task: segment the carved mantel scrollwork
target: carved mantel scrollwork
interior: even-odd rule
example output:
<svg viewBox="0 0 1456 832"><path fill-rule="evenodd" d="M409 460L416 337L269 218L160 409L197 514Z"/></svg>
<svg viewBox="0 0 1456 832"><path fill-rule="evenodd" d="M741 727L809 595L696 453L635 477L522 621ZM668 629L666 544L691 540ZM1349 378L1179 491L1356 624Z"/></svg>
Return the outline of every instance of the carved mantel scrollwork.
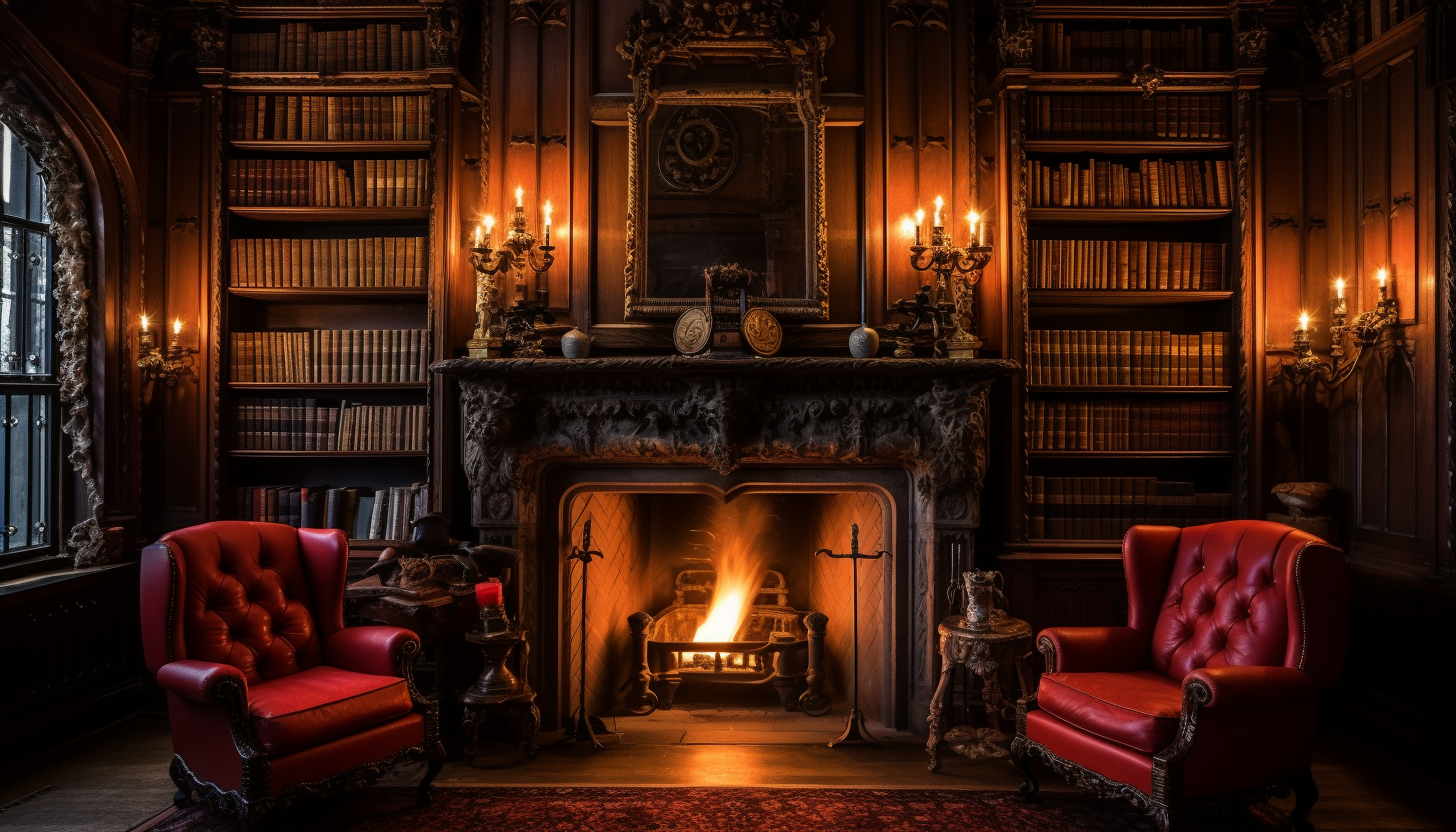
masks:
<svg viewBox="0 0 1456 832"><path fill-rule="evenodd" d="M1016 372L1016 364L1003 361L882 360L874 370L850 369L850 360L804 358L743 362L674 358L621 359L578 362L452 360L436 365L436 371L460 378L463 433L463 463L473 498L473 522L478 526L499 526L516 521L536 483L524 481L545 462L568 461L703 465L725 476L745 464L830 463L853 465L900 464L914 473L921 503L932 510L934 521L973 527L979 523L979 499L987 460L987 385L991 379Z"/></svg>
<svg viewBox="0 0 1456 832"><path fill-rule="evenodd" d="M1263 6L1239 6L1233 15L1235 42L1236 63L1239 68L1257 68L1267 66L1268 44L1267 13Z"/></svg>
<svg viewBox="0 0 1456 832"><path fill-rule="evenodd" d="M459 16L456 4L453 0L424 0L426 19L425 30L426 64L428 68L449 68L455 66L460 39Z"/></svg>
<svg viewBox="0 0 1456 832"><path fill-rule="evenodd" d="M193 31L193 38L196 49L195 58L195 65L200 68L222 68L226 61L229 26L232 15L232 6L228 0L192 0L192 4L196 10L196 19Z"/></svg>

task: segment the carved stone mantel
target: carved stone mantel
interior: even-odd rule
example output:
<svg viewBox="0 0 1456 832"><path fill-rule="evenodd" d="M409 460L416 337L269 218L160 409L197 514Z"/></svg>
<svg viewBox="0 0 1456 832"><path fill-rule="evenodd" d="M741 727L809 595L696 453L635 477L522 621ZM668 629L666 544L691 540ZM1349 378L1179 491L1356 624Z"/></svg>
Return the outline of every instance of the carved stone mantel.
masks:
<svg viewBox="0 0 1456 832"><path fill-rule="evenodd" d="M922 732L932 684L934 622L944 615L944 584L949 578L948 543L962 543L972 555L988 446L987 395L991 381L1021 372L1015 361L979 359L689 358L675 356L589 359L451 360L433 364L432 371L458 380L461 396L461 461L471 489L472 520L481 541L523 549L519 619L537 633L544 622L546 588L560 580L561 553L551 551L557 532L543 484L554 465L622 466L624 470L663 466L665 482L673 482L684 467L713 470L725 478L739 468L763 470L776 466L811 476L816 468L902 469L910 476L906 504L894 507L909 550L895 554L903 569L905 607L896 614L906 626L895 637L909 659L894 679L898 694L907 697L910 729ZM566 655L565 645L540 644L546 666Z"/></svg>
<svg viewBox="0 0 1456 832"><path fill-rule="evenodd" d="M463 424L462 459L473 497L473 524L485 530L517 525L522 518L522 489L538 466L561 460L704 465L726 475L744 464L826 462L854 465L902 464L914 474L919 494L937 522L972 528L979 524L979 496L986 463L986 383L1021 370L1013 361L975 359L880 359L818 358L722 359L675 357L486 360L458 359L435 363L433 371L460 380Z"/></svg>

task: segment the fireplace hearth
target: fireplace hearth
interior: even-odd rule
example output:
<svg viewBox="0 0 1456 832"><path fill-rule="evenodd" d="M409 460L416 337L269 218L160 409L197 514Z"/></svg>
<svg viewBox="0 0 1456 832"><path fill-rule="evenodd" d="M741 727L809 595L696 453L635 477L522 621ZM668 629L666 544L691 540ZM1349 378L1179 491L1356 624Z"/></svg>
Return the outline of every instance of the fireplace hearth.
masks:
<svg viewBox="0 0 1456 832"><path fill-rule="evenodd" d="M869 716L886 726L923 732L931 693L935 624L947 613L940 588L948 578L950 544L961 544L972 555L987 457L987 390L993 380L1020 372L1015 362L977 359L730 359L654 358L451 360L432 368L459 383L463 463L478 540L525 550L514 613L535 635L532 683L541 694L544 728L558 727L575 704L572 657L586 650L592 711L625 713L644 706L629 683L635 673L676 674L686 686L711 677L800 677L807 687L814 628L805 625L792 644L735 633L705 649L689 647L684 620L662 621L675 603L711 603L674 595L677 579L693 568L723 572L721 563L693 564L693 552L676 541L694 499L715 504L766 502L777 519L767 570L782 574L786 598L759 596L759 608L784 607L803 621L808 609L823 615L823 676L825 696L847 694L852 594L846 570L815 569L812 554L819 547L845 552L850 524L861 525L864 545L892 551L881 567L861 571L861 704ZM593 566L586 644L571 633L577 573L566 559L576 527L593 517L593 541L606 555ZM648 669L636 667L629 616L656 610L645 627ZM672 677L665 675L647 681L661 699ZM717 654L734 655L720 671Z"/></svg>

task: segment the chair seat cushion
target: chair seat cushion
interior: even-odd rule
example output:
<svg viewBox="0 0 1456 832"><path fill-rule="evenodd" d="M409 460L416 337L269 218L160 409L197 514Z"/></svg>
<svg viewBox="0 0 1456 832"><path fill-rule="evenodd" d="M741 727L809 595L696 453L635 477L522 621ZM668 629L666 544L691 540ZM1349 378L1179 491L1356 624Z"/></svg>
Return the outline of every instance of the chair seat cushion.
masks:
<svg viewBox="0 0 1456 832"><path fill-rule="evenodd" d="M1144 753L1156 753L1167 747L1176 733L1182 708L1181 684L1167 676L1149 671L1118 673L1093 672L1079 673L1049 673L1043 675L1037 698L1039 707L1065 722L1086 732Z"/></svg>
<svg viewBox="0 0 1456 832"><path fill-rule="evenodd" d="M249 708L259 740L266 750L274 754L290 753L410 712L412 705L406 683L402 678L358 673L327 666L318 666L283 677L249 686Z"/></svg>

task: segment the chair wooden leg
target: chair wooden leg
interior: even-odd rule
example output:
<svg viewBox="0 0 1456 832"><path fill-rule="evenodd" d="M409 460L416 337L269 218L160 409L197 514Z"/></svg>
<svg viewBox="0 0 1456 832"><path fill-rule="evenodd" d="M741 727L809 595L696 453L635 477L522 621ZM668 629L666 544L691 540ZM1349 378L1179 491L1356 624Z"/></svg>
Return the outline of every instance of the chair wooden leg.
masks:
<svg viewBox="0 0 1456 832"><path fill-rule="evenodd" d="M1018 762L1025 778L1019 789L1020 794L1029 801L1035 801L1039 792L1039 781L1032 767L1030 755L1022 751L1018 756Z"/></svg>
<svg viewBox="0 0 1456 832"><path fill-rule="evenodd" d="M1314 827L1309 821L1309 816L1313 805L1319 798L1318 790L1311 772L1306 771L1294 782L1293 787L1296 798L1296 805L1291 816L1291 821L1293 828L1302 832L1312 832Z"/></svg>
<svg viewBox="0 0 1456 832"><path fill-rule="evenodd" d="M422 807L428 806L432 803L431 786L433 781L442 769L446 758L444 747L441 743L436 742L433 748L429 750L428 755L429 766L417 789L417 804Z"/></svg>
<svg viewBox="0 0 1456 832"><path fill-rule="evenodd" d="M179 757L174 757L169 769L169 776L178 789L173 798L174 805L178 808L183 808L191 803L192 793L192 784L186 773Z"/></svg>

